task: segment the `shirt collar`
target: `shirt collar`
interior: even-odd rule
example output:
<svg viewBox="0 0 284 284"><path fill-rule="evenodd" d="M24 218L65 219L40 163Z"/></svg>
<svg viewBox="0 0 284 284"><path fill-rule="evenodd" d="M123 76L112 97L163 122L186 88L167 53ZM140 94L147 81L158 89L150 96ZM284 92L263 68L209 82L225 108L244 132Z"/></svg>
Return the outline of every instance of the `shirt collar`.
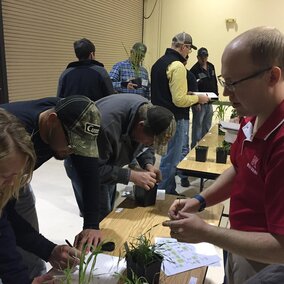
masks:
<svg viewBox="0 0 284 284"><path fill-rule="evenodd" d="M279 128L284 122L284 99L276 108L271 114L269 117L264 123L258 130L255 136L255 137L260 139L267 140L271 134Z"/></svg>

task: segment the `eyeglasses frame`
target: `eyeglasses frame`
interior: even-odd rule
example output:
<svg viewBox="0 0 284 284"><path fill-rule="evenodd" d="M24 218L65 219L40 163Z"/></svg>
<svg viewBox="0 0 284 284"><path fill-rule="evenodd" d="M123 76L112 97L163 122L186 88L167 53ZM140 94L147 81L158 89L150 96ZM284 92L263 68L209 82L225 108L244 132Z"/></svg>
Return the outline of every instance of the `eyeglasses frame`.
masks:
<svg viewBox="0 0 284 284"><path fill-rule="evenodd" d="M235 86L240 83L254 78L260 75L265 72L269 71L274 66L271 66L271 67L263 69L246 77L239 80L235 81L231 83L226 83L226 82L222 76L223 75L220 75L217 77L219 82L221 86L225 88L231 92L234 92L235 90Z"/></svg>

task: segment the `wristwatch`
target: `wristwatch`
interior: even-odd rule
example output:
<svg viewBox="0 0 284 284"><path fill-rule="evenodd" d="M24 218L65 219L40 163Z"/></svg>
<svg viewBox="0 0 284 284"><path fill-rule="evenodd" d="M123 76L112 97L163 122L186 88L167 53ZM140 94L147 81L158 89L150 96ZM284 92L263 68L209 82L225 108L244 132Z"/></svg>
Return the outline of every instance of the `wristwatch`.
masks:
<svg viewBox="0 0 284 284"><path fill-rule="evenodd" d="M203 197L199 194L198 194L193 197L194 198L196 199L200 202L200 206L198 210L199 212L203 211L206 207L206 202L204 198L205 197Z"/></svg>

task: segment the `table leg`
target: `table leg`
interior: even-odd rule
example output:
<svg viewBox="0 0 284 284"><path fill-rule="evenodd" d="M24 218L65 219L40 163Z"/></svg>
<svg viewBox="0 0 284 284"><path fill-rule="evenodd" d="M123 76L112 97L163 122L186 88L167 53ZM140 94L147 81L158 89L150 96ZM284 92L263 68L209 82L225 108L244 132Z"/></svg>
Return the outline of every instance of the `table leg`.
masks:
<svg viewBox="0 0 284 284"><path fill-rule="evenodd" d="M204 187L204 178L201 177L200 180L200 191L201 193Z"/></svg>

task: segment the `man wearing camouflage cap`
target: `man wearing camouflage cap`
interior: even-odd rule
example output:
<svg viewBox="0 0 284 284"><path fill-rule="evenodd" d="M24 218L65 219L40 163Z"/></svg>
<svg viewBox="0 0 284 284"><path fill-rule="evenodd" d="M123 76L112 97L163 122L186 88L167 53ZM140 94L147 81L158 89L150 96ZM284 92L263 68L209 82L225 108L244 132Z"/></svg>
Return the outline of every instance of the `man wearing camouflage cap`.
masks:
<svg viewBox="0 0 284 284"><path fill-rule="evenodd" d="M113 87L117 93L127 93L138 94L148 99L150 98L149 85L149 76L147 71L142 65L147 49L146 45L140 42L135 43L130 51L130 55L128 59L124 61L119 62L115 64L110 72L110 77L113 82Z"/></svg>
<svg viewBox="0 0 284 284"><path fill-rule="evenodd" d="M163 155L166 150L166 146L170 138L174 135L175 129L175 120L172 112L165 108L158 106L154 106L146 99L141 96L136 96L132 94L116 94L101 99L96 102L96 105L101 114L101 126L98 138L99 157L99 167L101 187L101 201L99 219L103 219L112 209L114 204L117 183L128 184L129 181L147 190L151 190L161 179L161 175L159 169L154 166L155 160L154 152ZM71 178L76 198L80 208L82 207L82 202L81 198L82 190L82 180L77 176L73 166L66 168L68 175ZM131 162L135 158L136 158L142 170L132 169L123 167Z"/></svg>
<svg viewBox="0 0 284 284"><path fill-rule="evenodd" d="M82 96L71 96L62 100L54 97L30 101L17 102L0 105L0 107L5 109L16 116L24 125L27 131L31 134L37 158L35 168L36 169L53 157L62 160L70 155L74 165L78 170L78 176L84 175L84 169L90 167L95 170L87 182L83 183L83 200L85 212L83 231L76 236L75 246L80 250L85 243L97 245L101 238L94 212L97 211L96 204L91 203L92 200L98 200L99 196L97 196L99 191L93 189L99 187L98 169L98 150L96 142L100 126L100 114L93 101L86 97ZM70 263L70 256L74 249L67 246L58 246L43 237L32 232L29 238L24 242L21 232L27 232L31 231L29 224L25 222L24 218L38 231L38 224L35 207L35 201L31 187L28 186L21 191L19 200L10 202L10 221L13 227L20 242L26 250L31 251L46 261L49 261L53 266L61 269L69 265L78 264L74 257ZM41 260L33 255L25 251L21 251L23 255L25 264L29 267L30 275L31 279L43 273L46 267ZM86 158L92 157L86 164L82 164L82 160L77 157Z"/></svg>

